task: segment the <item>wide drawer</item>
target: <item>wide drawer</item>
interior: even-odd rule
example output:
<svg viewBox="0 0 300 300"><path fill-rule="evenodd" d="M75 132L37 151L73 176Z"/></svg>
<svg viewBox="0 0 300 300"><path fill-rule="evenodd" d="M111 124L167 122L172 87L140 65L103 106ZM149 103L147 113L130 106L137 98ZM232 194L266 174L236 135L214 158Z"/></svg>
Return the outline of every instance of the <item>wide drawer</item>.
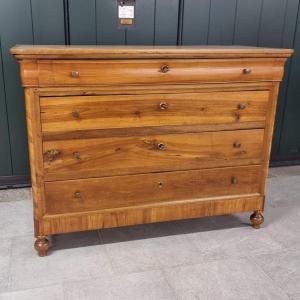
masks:
<svg viewBox="0 0 300 300"><path fill-rule="evenodd" d="M249 122L265 122L269 96L269 91L242 91L238 92L184 93L186 94L132 95L82 96L58 97L41 97L41 114L42 130L44 135L62 132L98 129L143 127L147 126L194 125L238 124Z"/></svg>
<svg viewBox="0 0 300 300"><path fill-rule="evenodd" d="M96 177L154 172L196 169L213 167L255 164L260 164L262 155L264 134L264 129L247 130L176 134L144 136L121 137L52 141L43 142L44 160L44 172L45 180L60 180L91 177Z"/></svg>
<svg viewBox="0 0 300 300"><path fill-rule="evenodd" d="M144 205L165 202L204 198L215 197L256 194L259 193L259 182L261 174L261 166L250 166L248 167L242 167L202 170L172 172L99 178L95 179L89 179L51 182L45 183L46 214L59 214L117 208Z"/></svg>
<svg viewBox="0 0 300 300"><path fill-rule="evenodd" d="M263 81L279 81L282 77L282 60L270 59L234 59L224 60L216 59L210 60L188 59L173 59L166 60L154 59L152 60L84 60L62 60L50 61L44 60L38 62L39 78L39 85L44 86L88 85L111 84L136 84L189 83L212 82L240 82Z"/></svg>

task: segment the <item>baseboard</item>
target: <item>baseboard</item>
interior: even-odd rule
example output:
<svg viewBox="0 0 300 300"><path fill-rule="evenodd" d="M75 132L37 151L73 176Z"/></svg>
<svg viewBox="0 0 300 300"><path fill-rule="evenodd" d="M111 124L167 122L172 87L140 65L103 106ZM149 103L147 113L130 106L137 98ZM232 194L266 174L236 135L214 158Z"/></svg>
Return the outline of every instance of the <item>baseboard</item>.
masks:
<svg viewBox="0 0 300 300"><path fill-rule="evenodd" d="M29 175L22 175L18 176L0 176L0 189L17 188L30 187L31 185L31 180Z"/></svg>

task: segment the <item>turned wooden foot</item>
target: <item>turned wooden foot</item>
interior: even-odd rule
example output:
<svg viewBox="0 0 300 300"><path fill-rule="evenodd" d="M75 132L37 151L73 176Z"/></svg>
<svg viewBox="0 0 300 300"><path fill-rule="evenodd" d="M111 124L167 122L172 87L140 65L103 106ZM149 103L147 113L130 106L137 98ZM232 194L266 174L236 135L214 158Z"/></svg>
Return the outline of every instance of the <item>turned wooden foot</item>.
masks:
<svg viewBox="0 0 300 300"><path fill-rule="evenodd" d="M262 214L262 211L254 211L254 213L250 216L250 220L253 228L258 229L259 229L261 224L264 222L264 218Z"/></svg>
<svg viewBox="0 0 300 300"><path fill-rule="evenodd" d="M34 246L37 251L39 256L43 257L44 255L45 257L49 248L49 239L48 241L47 236L37 236L36 239Z"/></svg>

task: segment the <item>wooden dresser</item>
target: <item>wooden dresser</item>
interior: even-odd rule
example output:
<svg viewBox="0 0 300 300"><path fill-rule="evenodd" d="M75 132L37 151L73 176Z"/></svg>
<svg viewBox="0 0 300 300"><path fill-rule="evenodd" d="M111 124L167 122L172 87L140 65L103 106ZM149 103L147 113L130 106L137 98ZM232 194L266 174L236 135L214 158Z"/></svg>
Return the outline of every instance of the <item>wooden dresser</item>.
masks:
<svg viewBox="0 0 300 300"><path fill-rule="evenodd" d="M279 84L282 79L286 60L292 54L292 50L243 47L122 47L16 46L10 52L19 60L22 83L25 89L28 135L34 205L35 247L40 256L45 256L49 246L47 235L101 228L246 212L252 212L250 219L254 229L262 225L266 183Z"/></svg>

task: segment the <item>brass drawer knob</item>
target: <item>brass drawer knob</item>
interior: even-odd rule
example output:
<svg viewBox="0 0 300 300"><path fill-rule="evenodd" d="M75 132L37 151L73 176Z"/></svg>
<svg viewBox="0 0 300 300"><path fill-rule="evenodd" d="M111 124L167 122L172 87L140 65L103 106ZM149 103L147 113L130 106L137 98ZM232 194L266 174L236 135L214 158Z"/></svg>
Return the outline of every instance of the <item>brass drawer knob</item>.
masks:
<svg viewBox="0 0 300 300"><path fill-rule="evenodd" d="M73 117L77 119L81 118L80 117L80 112L78 111L73 111L72 114Z"/></svg>
<svg viewBox="0 0 300 300"><path fill-rule="evenodd" d="M232 177L231 182L233 184L238 184L239 180L238 182L238 178L234 177Z"/></svg>
<svg viewBox="0 0 300 300"><path fill-rule="evenodd" d="M241 143L237 141L235 143L234 141L233 147L236 148L241 148Z"/></svg>
<svg viewBox="0 0 300 300"><path fill-rule="evenodd" d="M238 105L238 109L243 110L247 108L247 105L243 103L242 103Z"/></svg>
<svg viewBox="0 0 300 300"><path fill-rule="evenodd" d="M74 193L74 198L76 199L80 199L81 197L81 192L77 191Z"/></svg>
<svg viewBox="0 0 300 300"><path fill-rule="evenodd" d="M159 143L157 146L158 149L161 150L165 150L166 149L166 145L162 143Z"/></svg>
<svg viewBox="0 0 300 300"><path fill-rule="evenodd" d="M159 105L160 109L163 110L167 110L169 106L167 102L161 102Z"/></svg>
<svg viewBox="0 0 300 300"><path fill-rule="evenodd" d="M45 156L46 160L51 161L55 160L60 153L61 153L60 150L56 149L50 149L52 150L48 150L45 154Z"/></svg>
<svg viewBox="0 0 300 300"><path fill-rule="evenodd" d="M79 78L80 76L80 75L79 71L71 71L71 77L75 78Z"/></svg>
<svg viewBox="0 0 300 300"><path fill-rule="evenodd" d="M73 155L75 159L80 160L81 159L80 152L74 152Z"/></svg>
<svg viewBox="0 0 300 300"><path fill-rule="evenodd" d="M250 68L245 68L243 71L244 74L251 74L252 73L252 69Z"/></svg>
<svg viewBox="0 0 300 300"><path fill-rule="evenodd" d="M163 187L163 183L162 182L158 182L158 187L161 188Z"/></svg>
<svg viewBox="0 0 300 300"><path fill-rule="evenodd" d="M161 72L164 73L166 73L170 71L170 67L167 65L163 65L161 68Z"/></svg>

